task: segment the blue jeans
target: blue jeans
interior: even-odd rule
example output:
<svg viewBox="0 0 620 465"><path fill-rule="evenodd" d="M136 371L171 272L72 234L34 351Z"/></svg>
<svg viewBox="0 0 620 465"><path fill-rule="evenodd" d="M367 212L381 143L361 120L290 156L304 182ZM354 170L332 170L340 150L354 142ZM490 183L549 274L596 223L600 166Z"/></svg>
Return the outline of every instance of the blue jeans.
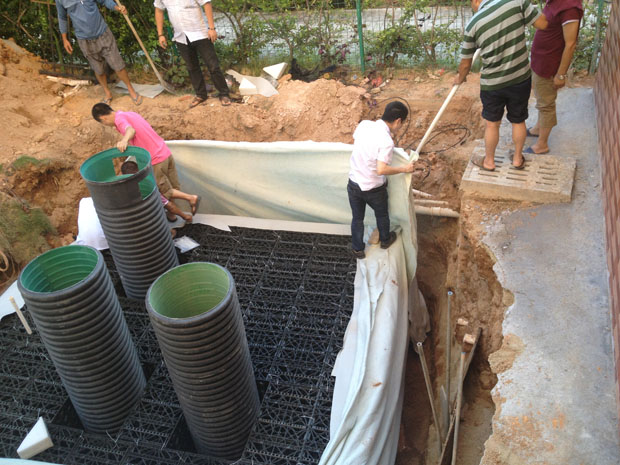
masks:
<svg viewBox="0 0 620 465"><path fill-rule="evenodd" d="M351 231L352 237L352 248L356 251L364 250L365 246L363 240L365 209L368 204L374 211L381 242L386 242L389 238L390 223L388 209L388 201L387 182L382 186L366 191L362 191L357 183L349 180L347 190L352 213Z"/></svg>

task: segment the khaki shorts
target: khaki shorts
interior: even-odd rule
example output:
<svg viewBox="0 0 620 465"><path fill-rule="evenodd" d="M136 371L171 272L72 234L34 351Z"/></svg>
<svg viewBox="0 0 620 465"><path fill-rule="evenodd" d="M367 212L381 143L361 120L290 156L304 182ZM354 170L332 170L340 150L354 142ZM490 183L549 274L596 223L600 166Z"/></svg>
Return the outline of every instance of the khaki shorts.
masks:
<svg viewBox="0 0 620 465"><path fill-rule="evenodd" d="M172 194L172 189L180 190L180 185L176 168L172 153L167 159L153 166L153 170L156 180L158 188L161 194L168 199L170 199Z"/></svg>
<svg viewBox="0 0 620 465"><path fill-rule="evenodd" d="M546 78L539 76L534 72L532 70L532 83L534 92L536 99L536 107L538 111L538 123L540 127L547 128L551 128L557 125L556 106L557 90L553 84L553 78Z"/></svg>
<svg viewBox="0 0 620 465"><path fill-rule="evenodd" d="M114 36L108 27L105 32L97 38L91 39L78 39L78 43L82 52L88 61L95 74L101 75L105 74L105 62L115 71L119 71L125 68L125 64L120 54Z"/></svg>

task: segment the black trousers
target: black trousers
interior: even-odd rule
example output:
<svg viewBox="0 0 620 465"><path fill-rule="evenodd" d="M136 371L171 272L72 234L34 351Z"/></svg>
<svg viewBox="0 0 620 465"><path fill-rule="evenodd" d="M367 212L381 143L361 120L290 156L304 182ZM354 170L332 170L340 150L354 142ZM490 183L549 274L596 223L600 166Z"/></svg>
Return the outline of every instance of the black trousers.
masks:
<svg viewBox="0 0 620 465"><path fill-rule="evenodd" d="M364 250L363 234L365 213L366 205L369 205L374 211L381 242L387 242L390 235L390 223L388 209L388 201L387 182L383 185L367 191L362 191L357 183L348 180L347 190L352 213L351 231L352 235L352 248L356 251Z"/></svg>
<svg viewBox="0 0 620 465"><path fill-rule="evenodd" d="M213 43L208 39L203 39L186 44L178 42L176 42L179 51L186 64L191 81L197 97L207 99L207 91L202 70L199 63L199 54L205 63L208 69L215 87L221 96L229 96L229 90L218 60Z"/></svg>

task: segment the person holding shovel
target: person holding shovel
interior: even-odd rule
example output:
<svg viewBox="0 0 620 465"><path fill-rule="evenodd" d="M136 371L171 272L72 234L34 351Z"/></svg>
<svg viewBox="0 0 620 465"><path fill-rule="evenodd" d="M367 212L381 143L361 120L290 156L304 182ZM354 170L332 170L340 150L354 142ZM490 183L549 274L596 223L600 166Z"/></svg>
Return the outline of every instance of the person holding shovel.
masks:
<svg viewBox="0 0 620 465"><path fill-rule="evenodd" d="M87 59L105 93L103 103L109 104L112 99L112 94L109 88L105 68L106 62L117 74L127 87L131 98L136 105L140 105L143 97L137 93L131 84L125 64L118 49L114 36L105 22L98 8L98 4L104 5L109 9L123 14L127 14L126 8L116 4L114 0L56 0L57 14L64 47L68 54L73 54L73 48L68 36L68 24L67 17L71 18L78 43L84 55Z"/></svg>
<svg viewBox="0 0 620 465"><path fill-rule="evenodd" d="M229 90L223 73L220 68L214 45L217 38L212 6L210 0L154 0L155 17L160 46L166 50L167 40L163 32L164 20L164 10L168 10L168 15L174 30L174 40L182 57L186 64L193 88L196 94L189 107L193 108L205 102L208 96L203 74L198 60L199 54L208 68L213 82L219 94L219 100L224 107L230 105ZM208 24L202 16L204 10Z"/></svg>
<svg viewBox="0 0 620 465"><path fill-rule="evenodd" d="M495 151L499 141L499 128L506 108L508 121L512 124L512 136L515 147L512 164L512 168L520 170L525 167L525 160L522 153L526 137L525 121L528 117L528 102L531 90L531 74L525 36L525 29L532 25L539 30L547 27L546 17L528 0L471 0L471 6L475 13L466 26L461 53L461 60L454 84L459 85L465 81L472 65L472 59L477 48L481 48L482 65L480 81L480 95L483 105L482 116L486 123L485 134L485 158L471 161L482 170L495 171Z"/></svg>

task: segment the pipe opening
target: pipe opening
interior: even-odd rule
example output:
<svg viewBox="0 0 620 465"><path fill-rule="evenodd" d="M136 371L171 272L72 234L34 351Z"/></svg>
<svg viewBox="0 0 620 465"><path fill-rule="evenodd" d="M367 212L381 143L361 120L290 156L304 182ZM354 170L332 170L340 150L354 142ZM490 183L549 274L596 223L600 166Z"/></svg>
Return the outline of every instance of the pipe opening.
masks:
<svg viewBox="0 0 620 465"><path fill-rule="evenodd" d="M90 275L94 270L98 260L97 252L89 247L76 245L57 248L44 253L29 263L23 271L21 277L21 283L25 289L31 292L50 293L66 289L80 282Z"/></svg>
<svg viewBox="0 0 620 465"><path fill-rule="evenodd" d="M126 151L121 153L118 149L114 148L103 151L92 156L83 163L80 169L81 175L87 182L102 183L114 183L124 181L140 175L144 175L143 170L146 170L150 164L151 160L150 154L145 150L139 147L129 146ZM156 183L153 174L151 173L138 182L140 193L143 200L156 189ZM119 174L116 166L122 164L128 156L134 157L138 167L138 172L134 174ZM119 159L115 166L114 160Z"/></svg>
<svg viewBox="0 0 620 465"><path fill-rule="evenodd" d="M177 319L193 317L210 311L217 307L231 293L231 281L229 273L222 267L212 263L189 263L175 268L160 276L153 284L147 296L148 302L154 311L165 317Z"/></svg>

